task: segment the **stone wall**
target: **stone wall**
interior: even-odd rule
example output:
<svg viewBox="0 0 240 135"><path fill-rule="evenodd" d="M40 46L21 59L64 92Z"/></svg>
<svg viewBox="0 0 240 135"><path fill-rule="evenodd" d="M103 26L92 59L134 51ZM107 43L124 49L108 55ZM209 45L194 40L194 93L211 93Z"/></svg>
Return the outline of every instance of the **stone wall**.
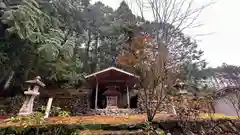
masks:
<svg viewBox="0 0 240 135"><path fill-rule="evenodd" d="M139 110L140 109L119 109L115 108L117 109L102 109L92 110L92 113L97 115L101 115L114 116L118 116L131 115L135 115L141 113Z"/></svg>

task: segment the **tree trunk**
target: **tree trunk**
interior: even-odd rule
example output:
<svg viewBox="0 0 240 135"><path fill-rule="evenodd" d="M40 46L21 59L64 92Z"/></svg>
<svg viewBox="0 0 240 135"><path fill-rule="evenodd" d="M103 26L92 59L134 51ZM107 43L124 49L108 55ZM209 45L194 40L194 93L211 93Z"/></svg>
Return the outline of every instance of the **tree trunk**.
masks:
<svg viewBox="0 0 240 135"><path fill-rule="evenodd" d="M98 64L98 51L99 37L99 33L97 33L96 36L95 40L95 44L94 48L95 48L94 54L95 56L92 66L92 72L95 72L97 70Z"/></svg>
<svg viewBox="0 0 240 135"><path fill-rule="evenodd" d="M88 74L89 70L88 62L89 60L89 53L90 45L92 40L91 37L91 33L92 33L90 29L88 31L88 41L86 45L85 54L84 68L84 72L87 72Z"/></svg>
<svg viewBox="0 0 240 135"><path fill-rule="evenodd" d="M73 52L73 61L76 62L77 60L78 48L78 44L76 39L75 44L75 46ZM77 39L80 35L81 34L77 33L76 37Z"/></svg>
<svg viewBox="0 0 240 135"><path fill-rule="evenodd" d="M151 109L147 109L147 116L148 122L152 122L153 121L152 110Z"/></svg>

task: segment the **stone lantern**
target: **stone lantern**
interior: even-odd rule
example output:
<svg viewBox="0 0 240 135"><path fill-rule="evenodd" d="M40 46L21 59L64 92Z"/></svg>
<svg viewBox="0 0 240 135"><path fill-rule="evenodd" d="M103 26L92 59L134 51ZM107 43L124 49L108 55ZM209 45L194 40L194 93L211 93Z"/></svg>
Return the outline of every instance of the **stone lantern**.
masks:
<svg viewBox="0 0 240 135"><path fill-rule="evenodd" d="M178 79L177 78L176 84L173 86L178 90L177 94L180 95L187 95L188 93L186 89L185 91L185 83L181 81Z"/></svg>
<svg viewBox="0 0 240 135"><path fill-rule="evenodd" d="M24 91L24 93L26 97L26 98L20 110L18 115L26 116L32 114L33 110L33 106L35 98L40 94L39 91L40 87L45 87L45 85L42 81L41 83L41 78L42 77L38 76L33 80L26 81L26 82L29 86L28 85L28 90L26 91Z"/></svg>
<svg viewBox="0 0 240 135"><path fill-rule="evenodd" d="M183 104L187 103L188 98L187 97L189 93L188 92L185 88L186 84L185 86L185 83L178 79L177 78L177 82L174 87L178 89L177 95L180 96L181 100L181 101Z"/></svg>

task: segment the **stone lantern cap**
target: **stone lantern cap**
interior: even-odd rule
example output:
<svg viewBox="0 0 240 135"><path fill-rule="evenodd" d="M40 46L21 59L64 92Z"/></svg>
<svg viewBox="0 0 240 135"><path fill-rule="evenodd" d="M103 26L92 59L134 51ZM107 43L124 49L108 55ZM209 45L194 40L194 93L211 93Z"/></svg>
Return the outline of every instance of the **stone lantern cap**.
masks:
<svg viewBox="0 0 240 135"><path fill-rule="evenodd" d="M185 84L184 82L183 82L179 79L177 79L175 84L174 87L178 89L180 89L184 88Z"/></svg>
<svg viewBox="0 0 240 135"><path fill-rule="evenodd" d="M41 83L41 78L42 77L38 76L33 80L30 80L26 81L26 83L34 85L32 84L34 84L38 85L42 87L45 87L45 85L42 81Z"/></svg>
<svg viewBox="0 0 240 135"><path fill-rule="evenodd" d="M37 96L41 93L34 91L24 91L24 94L27 95L32 95Z"/></svg>
<svg viewBox="0 0 240 135"><path fill-rule="evenodd" d="M185 83L183 82L179 79L177 79L176 82L177 83L173 86L178 89L177 95L178 94L183 95L187 95L188 93L188 91L184 89L185 87Z"/></svg>

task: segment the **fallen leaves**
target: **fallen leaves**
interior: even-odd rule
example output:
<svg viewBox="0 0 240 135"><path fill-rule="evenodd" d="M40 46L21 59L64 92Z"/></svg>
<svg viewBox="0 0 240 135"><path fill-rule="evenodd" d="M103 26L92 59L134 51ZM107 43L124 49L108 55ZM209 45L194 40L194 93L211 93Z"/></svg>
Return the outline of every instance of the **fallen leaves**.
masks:
<svg viewBox="0 0 240 135"><path fill-rule="evenodd" d="M47 119L48 124L49 123L56 124L73 124L77 123L86 124L134 124L144 122L145 118L145 116L143 115L124 116L104 116L97 115L93 116L84 116L66 117L52 117Z"/></svg>
<svg viewBox="0 0 240 135"><path fill-rule="evenodd" d="M131 124L135 124L144 123L146 120L146 114L143 114L139 115L121 116L103 116L99 115L89 116L81 116L63 117L51 117L46 119L46 123L51 125L52 124L80 124L84 125L91 124L108 124L112 125ZM155 118L155 120L166 120L172 117L170 116L172 115L164 114L157 114ZM0 122L0 127L15 126L20 126L19 123L7 122L2 122L1 124Z"/></svg>
<svg viewBox="0 0 240 135"><path fill-rule="evenodd" d="M146 114L142 114L140 115L120 116L103 116L99 115L87 116L82 116L62 117L51 117L46 119L47 124L53 125L58 124L70 124L68 125L75 124L80 124L84 125L91 124L108 124L113 125L130 124L137 124L144 123L146 120ZM208 119L212 118L217 119L224 119L222 118L231 119L237 119L237 117L235 116L228 116L217 114L210 115L208 114L203 114L203 113L199 115L200 119ZM177 118L177 116L170 114L157 114L154 120L159 121L157 120L165 121L172 120L176 120ZM19 123L7 122L2 122L1 124L0 122L0 127L16 126L20 126Z"/></svg>

